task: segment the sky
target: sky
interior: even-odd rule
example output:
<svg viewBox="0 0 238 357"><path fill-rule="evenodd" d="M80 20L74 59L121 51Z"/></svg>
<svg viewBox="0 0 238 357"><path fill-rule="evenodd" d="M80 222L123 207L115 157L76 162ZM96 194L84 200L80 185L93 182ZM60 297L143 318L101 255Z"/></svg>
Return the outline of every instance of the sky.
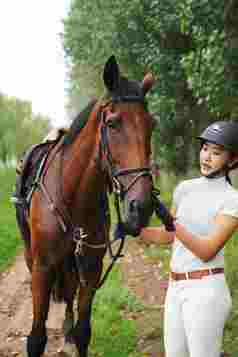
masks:
<svg viewBox="0 0 238 357"><path fill-rule="evenodd" d="M58 127L66 123L66 114L65 110L66 96L66 69L63 50L59 34L63 31L62 19L66 16L70 1L71 0L0 0L0 92L7 95L16 97L20 99L31 101L33 112L49 116L52 120L52 125Z"/></svg>

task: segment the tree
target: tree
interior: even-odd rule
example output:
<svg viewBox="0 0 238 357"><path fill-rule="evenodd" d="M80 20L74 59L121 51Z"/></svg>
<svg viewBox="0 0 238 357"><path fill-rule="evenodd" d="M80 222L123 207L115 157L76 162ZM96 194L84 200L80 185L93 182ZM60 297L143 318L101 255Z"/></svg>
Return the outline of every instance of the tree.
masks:
<svg viewBox="0 0 238 357"><path fill-rule="evenodd" d="M84 92L90 93L87 87L91 87L95 93L100 93L100 78L103 66L107 57L114 53L128 74L140 78L149 68L159 80L151 96L151 107L158 119L158 127L156 131L154 142L159 141L157 156L164 158L163 162L167 169L172 170L176 173L185 173L194 161L196 153L195 146L195 136L214 119L229 119L235 116L238 110L237 95L238 85L237 77L238 41L236 21L237 17L237 0L226 1L222 0L162 0L133 0L129 2L125 0L97 0L91 3L84 0L74 0L68 16L65 20L65 25L63 37L66 55L71 66L71 84L72 94L77 88L77 97Z"/></svg>
<svg viewBox="0 0 238 357"><path fill-rule="evenodd" d="M39 115L35 115L32 111L32 107L30 102L20 100L14 97L9 97L0 93L0 161L6 164L10 161L21 155L25 149L33 144L41 141L43 137L49 129L50 125L49 118Z"/></svg>

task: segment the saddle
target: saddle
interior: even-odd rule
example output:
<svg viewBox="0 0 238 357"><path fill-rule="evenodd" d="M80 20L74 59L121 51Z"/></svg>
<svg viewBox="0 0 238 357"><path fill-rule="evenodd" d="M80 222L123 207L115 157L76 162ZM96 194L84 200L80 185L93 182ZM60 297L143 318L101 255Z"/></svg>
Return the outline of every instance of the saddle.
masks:
<svg viewBox="0 0 238 357"><path fill-rule="evenodd" d="M46 160L50 152L55 146L66 132L61 129L57 132L59 133L53 139L49 139L49 136L46 137L48 138L39 144L34 145L25 151L22 156L19 160L16 166L16 184L15 191L12 196L11 201L16 205L21 205L28 210L30 205L32 195L35 189L43 171L45 166Z"/></svg>

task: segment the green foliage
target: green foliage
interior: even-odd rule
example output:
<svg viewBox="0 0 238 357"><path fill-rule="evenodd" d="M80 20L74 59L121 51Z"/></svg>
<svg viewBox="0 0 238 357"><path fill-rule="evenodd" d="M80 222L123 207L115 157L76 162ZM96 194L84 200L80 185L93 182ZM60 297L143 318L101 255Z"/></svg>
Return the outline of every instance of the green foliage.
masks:
<svg viewBox="0 0 238 357"><path fill-rule="evenodd" d="M0 260L0 272L9 265L15 257L18 250L22 245L22 242L19 237L19 233L16 224L15 213L15 209L10 201L10 197L14 189L15 177L15 170L11 169L0 169L0 195L1 199L0 210L0 245L1 249Z"/></svg>
<svg viewBox="0 0 238 357"><path fill-rule="evenodd" d="M27 147L40 141L49 129L50 126L49 119L39 114L37 115L32 112L32 108L30 102L20 100L16 98L6 96L0 93L0 162L6 164L20 155Z"/></svg>
<svg viewBox="0 0 238 357"><path fill-rule="evenodd" d="M238 354L238 340L237 336L238 326L238 271L236 263L238 259L238 234L235 234L231 240L226 244L225 249L225 256L226 272L227 282L229 287L231 291L232 299L232 311L229 319L226 325L224 339L224 350L230 353L235 356Z"/></svg>
<svg viewBox="0 0 238 357"><path fill-rule="evenodd" d="M238 33L236 24L237 10L233 0L228 3L223 0L186 0L182 1L176 0L154 0L150 1L140 0L102 0L91 2L84 0L73 0L68 16L65 20L65 24L63 38L66 54L71 67L71 96L80 98L81 93L88 94L99 93L102 88L101 76L103 67L107 58L113 53L117 56L121 65L128 74L141 78L144 72L150 69L159 80L151 95L151 107L155 113L159 123L156 133L156 138L160 143L156 148L156 155L164 158L164 164L169 170L173 169L177 175L185 172L189 167L189 163L194 161L195 152L191 148L194 144L193 137L205 127L213 118L234 118L238 112L238 72L237 68L238 48Z"/></svg>

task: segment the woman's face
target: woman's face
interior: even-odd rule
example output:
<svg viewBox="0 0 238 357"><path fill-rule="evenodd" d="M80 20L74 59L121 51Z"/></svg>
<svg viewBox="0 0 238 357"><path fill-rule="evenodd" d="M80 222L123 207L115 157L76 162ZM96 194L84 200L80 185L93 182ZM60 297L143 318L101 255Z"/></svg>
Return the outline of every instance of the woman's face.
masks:
<svg viewBox="0 0 238 357"><path fill-rule="evenodd" d="M231 160L231 153L225 149L220 145L215 144L207 142L205 142L202 146L201 150L200 151L200 166L201 174L205 176L206 176L217 170L221 169L227 165Z"/></svg>

